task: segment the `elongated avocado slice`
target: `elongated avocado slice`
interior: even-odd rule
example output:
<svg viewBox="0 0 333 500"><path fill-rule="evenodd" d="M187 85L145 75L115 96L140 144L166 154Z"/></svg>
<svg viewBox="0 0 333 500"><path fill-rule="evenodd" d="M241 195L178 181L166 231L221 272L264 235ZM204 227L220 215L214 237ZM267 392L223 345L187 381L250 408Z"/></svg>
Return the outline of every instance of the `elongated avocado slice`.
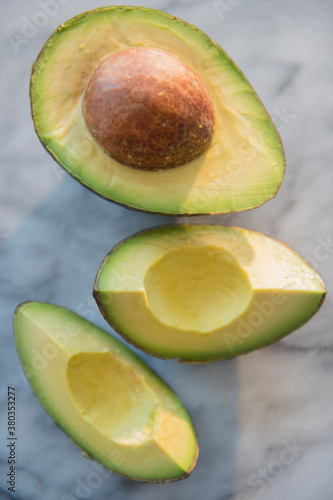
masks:
<svg viewBox="0 0 333 500"><path fill-rule="evenodd" d="M153 482L168 482L187 477L195 466L198 450L196 434L189 416L181 402L169 387L142 361L125 346L101 329L67 309L46 303L26 302L17 307L14 318L15 339L19 356L26 375L38 399L54 420L85 453L113 471L131 479Z"/></svg>
<svg viewBox="0 0 333 500"><path fill-rule="evenodd" d="M179 358L186 361L205 361L233 357L273 343L305 323L321 306L326 292L321 278L298 254L281 242L257 232L239 228L214 225L173 225L151 229L134 235L118 245L106 256L99 270L94 287L94 295L102 313L111 326L130 342L145 351L164 358Z"/></svg>
<svg viewBox="0 0 333 500"><path fill-rule="evenodd" d="M33 119L36 131L44 146L71 175L102 197L136 209L172 215L220 213L244 210L259 206L276 194L284 175L284 154L279 135L265 109L247 80L237 66L221 48L198 28L165 13L142 7L116 6L100 8L77 16L62 24L48 39L33 66L31 78L31 102ZM150 165L153 171L147 171L122 164L107 153L104 147L118 153L120 158L131 157L131 144L135 147L141 137L123 137L124 148L119 147L119 138L112 144L112 137L101 139L101 144L95 140L106 132L107 126L100 130L96 129L102 121L101 114L93 119L90 115L100 101L99 92L86 94L86 123L82 105L86 89L95 71L108 57L131 48L161 50L179 58L196 75L208 92L215 114L214 132L205 151L190 161L174 168L159 170L159 163ZM147 149L153 139L156 143L156 154L167 149L167 145L157 139L164 136L156 124L156 134L149 130ZM138 123L144 133L155 117L154 108L147 106L147 114ZM188 95L189 117L197 105L190 88ZM179 131L187 127L186 119L183 125L177 119L185 114L180 106L176 122ZM160 123L171 133L173 126L171 112L170 121ZM117 117L124 131L127 127L123 120L127 108ZM168 79L175 78L175 71L168 68ZM128 125L129 134L136 130L131 121ZM201 152L200 146L189 144L195 151ZM196 124L193 120L193 136L197 137ZM148 77L154 79L156 75L153 67ZM158 95L164 95L164 82ZM124 90L126 96L131 90L130 86ZM181 86L187 89L187 79Z"/></svg>

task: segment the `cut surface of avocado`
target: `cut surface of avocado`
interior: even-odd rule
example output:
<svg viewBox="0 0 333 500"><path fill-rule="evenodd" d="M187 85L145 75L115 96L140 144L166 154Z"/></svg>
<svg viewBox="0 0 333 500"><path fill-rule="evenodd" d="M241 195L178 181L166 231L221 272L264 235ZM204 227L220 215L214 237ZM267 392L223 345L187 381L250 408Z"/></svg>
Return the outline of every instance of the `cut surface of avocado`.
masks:
<svg viewBox="0 0 333 500"><path fill-rule="evenodd" d="M198 450L196 434L189 416L181 402L173 392L153 371L124 345L102 330L69 310L47 303L27 302L17 307L14 319L15 337L18 353L26 375L38 399L54 420L85 453L113 471L131 479L155 482L167 482L187 477L195 466Z"/></svg>
<svg viewBox="0 0 333 500"><path fill-rule="evenodd" d="M198 28L162 12L142 7L105 7L81 14L61 25L46 42L33 67L31 79L31 94L32 114L36 131L44 146L69 173L96 193L107 199L141 210L172 215L220 213L244 210L260 205L275 195L282 181L284 170L284 155L279 135L264 107L241 71L222 49ZM215 129L210 144L200 156L175 168L160 170L152 165L152 171L140 170L120 163L106 152L91 134L85 121L82 106L85 90L97 67L110 55L133 47L158 49L176 56L198 76L206 88L214 107Z"/></svg>
<svg viewBox="0 0 333 500"><path fill-rule="evenodd" d="M94 288L94 295L102 313L111 326L130 342L145 351L164 358L179 358L186 361L206 361L233 357L273 343L305 323L319 308L323 301L326 291L320 276L295 252L283 243L257 232L240 228L214 225L173 225L151 229L134 235L118 245L106 256L98 272Z"/></svg>

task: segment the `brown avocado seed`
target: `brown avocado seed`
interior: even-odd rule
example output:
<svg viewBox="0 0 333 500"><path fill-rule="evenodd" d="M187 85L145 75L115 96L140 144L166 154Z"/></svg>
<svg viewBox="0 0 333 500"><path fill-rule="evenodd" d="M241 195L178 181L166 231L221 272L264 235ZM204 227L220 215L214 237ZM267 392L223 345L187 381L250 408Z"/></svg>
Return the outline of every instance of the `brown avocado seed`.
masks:
<svg viewBox="0 0 333 500"><path fill-rule="evenodd" d="M212 101L203 82L193 70L176 56L161 49L146 47L134 47L116 52L104 59L94 72L86 88L83 99L83 112L86 123L92 135L103 149L112 157L122 164L140 169L153 170L175 167L187 163L200 155L207 149L214 131L214 110Z"/></svg>

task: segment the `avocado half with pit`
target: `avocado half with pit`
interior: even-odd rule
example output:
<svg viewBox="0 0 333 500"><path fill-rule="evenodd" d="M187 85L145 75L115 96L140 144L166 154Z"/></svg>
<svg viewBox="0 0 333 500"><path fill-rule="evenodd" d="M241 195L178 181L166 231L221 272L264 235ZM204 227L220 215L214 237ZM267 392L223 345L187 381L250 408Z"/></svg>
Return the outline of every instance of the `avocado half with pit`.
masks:
<svg viewBox="0 0 333 500"><path fill-rule="evenodd" d="M284 175L284 154L279 135L267 112L242 72L221 48L198 28L163 12L141 7L116 6L100 8L77 16L62 24L45 43L33 67L31 79L31 93L32 115L36 131L43 144L59 164L84 185L105 198L136 209L171 215L223 213L249 209L260 205L276 194Z"/></svg>
<svg viewBox="0 0 333 500"><path fill-rule="evenodd" d="M189 415L176 395L149 367L125 346L104 331L71 311L46 303L26 302L17 307L14 318L15 339L19 356L26 375L39 401L56 423L84 453L119 474L131 479L153 482L168 482L187 477L195 466L198 453L198 445L195 431Z"/></svg>
<svg viewBox="0 0 333 500"><path fill-rule="evenodd" d="M105 319L127 340L146 352L165 358L179 358L185 361L199 362L233 357L273 343L305 323L321 306L326 293L321 277L298 254L281 242L254 231L239 228L214 225L173 225L146 230L129 238L115 247L105 258L98 272L94 288L94 296Z"/></svg>

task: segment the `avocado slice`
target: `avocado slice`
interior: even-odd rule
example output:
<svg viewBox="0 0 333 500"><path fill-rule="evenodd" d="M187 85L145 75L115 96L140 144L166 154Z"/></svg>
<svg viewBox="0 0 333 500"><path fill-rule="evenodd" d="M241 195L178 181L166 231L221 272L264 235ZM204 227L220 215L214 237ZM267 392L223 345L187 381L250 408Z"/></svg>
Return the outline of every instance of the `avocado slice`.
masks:
<svg viewBox="0 0 333 500"><path fill-rule="evenodd" d="M277 341L310 319L321 306L326 292L321 278L299 255L283 243L257 232L236 227L227 227L215 225L174 225L155 228L138 233L117 245L105 258L97 274L93 293L102 313L111 326L128 341L146 352L165 358L179 358L185 361L200 362L237 356Z"/></svg>
<svg viewBox="0 0 333 500"><path fill-rule="evenodd" d="M284 153L279 135L262 103L245 77L236 65L220 47L198 28L163 12L143 7L113 6L104 7L78 15L58 27L44 45L32 69L31 82L31 97L32 115L36 131L43 144L59 164L80 182L104 198L136 209L170 215L183 215L225 213L253 208L260 205L275 195L282 181L284 172ZM130 137L121 135L112 142L116 128L105 138L108 123L102 128L104 103L100 103L104 90L104 63L107 73L120 52L128 54L134 50L149 53L160 51L170 55L169 59L179 59L164 78L159 95L163 96L168 79L176 81L176 68L184 65L185 81L179 85L180 98L174 98L175 104L185 97L185 107L179 106L175 113L171 110L166 121L157 121L154 128L150 123L165 105L158 101L138 118L138 126L132 127L132 114L128 115L128 127L123 119L131 104L111 113L109 125L114 125L117 115L122 126L122 134L128 129ZM204 146L186 141L186 162L178 150L174 162L150 162L148 170L141 170L141 157L130 166L119 162L130 157L142 135L147 134L141 145L154 150L157 156L167 150L163 125L172 136L172 129L187 130L188 134L180 135L179 141L196 137L208 115ZM186 95L189 72L193 72L205 88L200 88L199 107L191 87ZM153 66L147 77L160 81L160 72L156 77ZM200 114L197 107L205 108L207 112ZM136 137L132 136L137 127L140 131ZM95 86L95 75L101 77ZM150 86L144 97L149 98ZM212 103L214 110L214 119L210 107ZM171 148L178 145L171 141ZM155 104L159 110L154 114ZM172 140L177 142L177 133ZM198 118L193 118L198 110ZM125 93L131 92L130 86ZM209 98L205 97L206 88Z"/></svg>
<svg viewBox="0 0 333 500"><path fill-rule="evenodd" d="M119 474L131 479L153 482L168 482L187 477L195 466L198 453L198 445L195 431L189 415L176 395L151 369L124 345L104 331L71 311L48 303L26 302L17 307L14 318L15 339L19 356L26 375L38 399L56 423L84 453Z"/></svg>

